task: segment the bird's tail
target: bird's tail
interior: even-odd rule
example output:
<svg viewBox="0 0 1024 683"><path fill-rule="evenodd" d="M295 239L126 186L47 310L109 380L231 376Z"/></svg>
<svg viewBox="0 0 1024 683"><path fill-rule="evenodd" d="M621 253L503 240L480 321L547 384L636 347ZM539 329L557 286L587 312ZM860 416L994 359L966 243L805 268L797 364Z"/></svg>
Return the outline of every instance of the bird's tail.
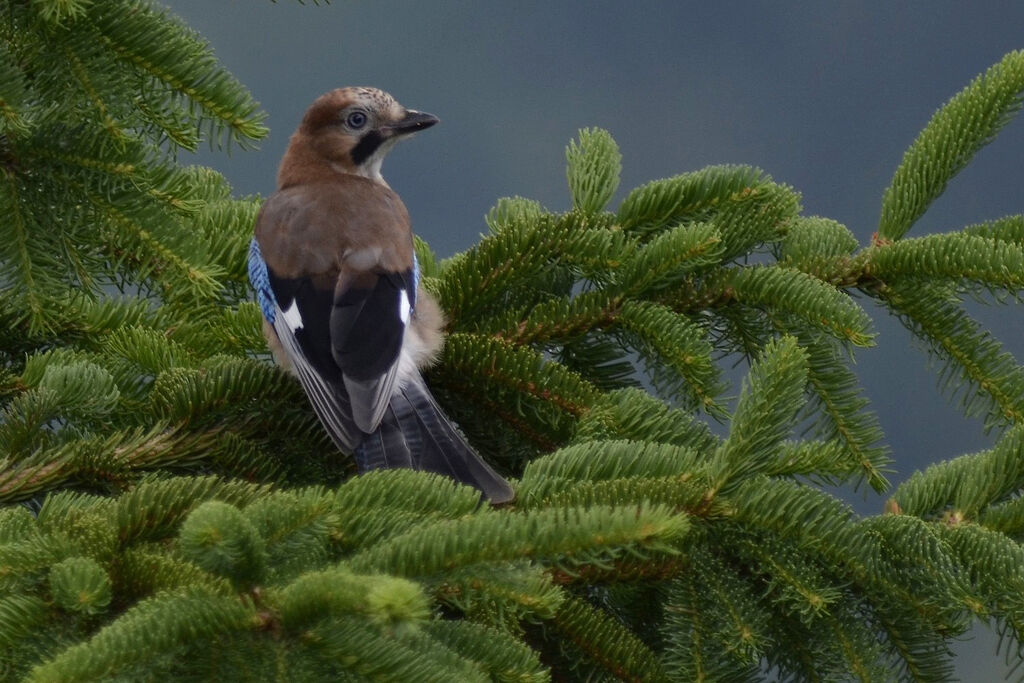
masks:
<svg viewBox="0 0 1024 683"><path fill-rule="evenodd" d="M509 483L477 455L440 409L418 374L393 394L390 404L377 431L366 436L354 451L359 471L404 467L441 474L476 488L495 505L513 500L514 492Z"/></svg>

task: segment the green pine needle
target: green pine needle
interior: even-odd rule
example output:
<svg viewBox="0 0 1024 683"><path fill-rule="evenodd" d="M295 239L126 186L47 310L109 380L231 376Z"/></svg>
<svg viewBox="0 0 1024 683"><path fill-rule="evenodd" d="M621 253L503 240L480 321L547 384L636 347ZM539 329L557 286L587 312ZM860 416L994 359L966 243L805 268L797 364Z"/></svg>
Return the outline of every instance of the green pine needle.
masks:
<svg viewBox="0 0 1024 683"><path fill-rule="evenodd" d="M989 143L1020 109L1024 92L1024 51L1015 51L1008 54L938 110L905 154L883 196L878 236L887 241L899 240L945 189L948 182L970 162L976 152Z"/></svg>

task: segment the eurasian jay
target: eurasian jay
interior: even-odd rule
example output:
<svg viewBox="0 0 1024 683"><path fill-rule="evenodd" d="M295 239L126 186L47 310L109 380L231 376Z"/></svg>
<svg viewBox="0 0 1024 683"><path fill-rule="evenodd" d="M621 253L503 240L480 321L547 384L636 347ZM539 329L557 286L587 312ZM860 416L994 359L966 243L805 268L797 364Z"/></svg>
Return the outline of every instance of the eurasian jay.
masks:
<svg viewBox="0 0 1024 683"><path fill-rule="evenodd" d="M360 471L404 467L444 474L478 489L493 503L507 502L514 497L513 488L475 453L436 404L419 371L435 360L443 342L443 318L437 303L418 285L419 275L409 216L403 202L381 177L382 159L397 142L439 122L432 114L406 109L385 92L366 87L337 89L320 97L307 110L284 155L277 175L278 189L262 204L249 254L249 272L264 319L264 331L276 360L296 374L323 426L340 449L354 455Z"/></svg>

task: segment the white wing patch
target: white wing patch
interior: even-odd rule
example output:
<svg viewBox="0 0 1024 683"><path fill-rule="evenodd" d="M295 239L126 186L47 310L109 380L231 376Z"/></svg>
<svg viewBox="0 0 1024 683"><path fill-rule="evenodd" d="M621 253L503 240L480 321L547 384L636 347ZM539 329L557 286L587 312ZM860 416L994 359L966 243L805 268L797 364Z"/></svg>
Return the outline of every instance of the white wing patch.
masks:
<svg viewBox="0 0 1024 683"><path fill-rule="evenodd" d="M398 293L398 313L403 326L403 346L398 357L384 375L366 380L357 380L348 376L343 376L344 384L349 396L353 420L358 428L367 433L372 433L378 428L390 403L393 394L400 382L395 382L402 374L403 359L407 354L404 350L405 341L409 335L408 325L412 313L409 298L405 289L399 288Z"/></svg>
<svg viewBox="0 0 1024 683"><path fill-rule="evenodd" d="M289 330L294 333L298 330L303 328L303 323L301 315L297 306L297 302L294 298L288 309L282 312L282 315Z"/></svg>
<svg viewBox="0 0 1024 683"><path fill-rule="evenodd" d="M399 299L399 315L403 325L408 325L410 317L411 310L409 302L409 297L404 289L399 289L398 293Z"/></svg>

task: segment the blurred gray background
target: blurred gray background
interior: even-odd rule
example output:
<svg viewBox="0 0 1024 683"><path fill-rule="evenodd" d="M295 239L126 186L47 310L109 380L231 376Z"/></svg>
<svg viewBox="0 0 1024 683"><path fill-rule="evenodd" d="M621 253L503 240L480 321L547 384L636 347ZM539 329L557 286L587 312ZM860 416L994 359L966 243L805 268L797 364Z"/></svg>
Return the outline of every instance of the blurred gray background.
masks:
<svg viewBox="0 0 1024 683"><path fill-rule="evenodd" d="M389 91L406 106L437 114L443 123L393 151L383 173L408 206L417 232L443 257L469 247L485 229L482 217L498 197L517 195L536 199L554 211L569 208L563 148L580 127L599 126L611 131L623 154L622 185L613 206L632 188L647 181L719 163L752 163L803 193L804 213L838 219L866 245L877 225L881 195L908 145L939 106L1009 50L1024 48L1024 4L1011 2L618 2L340 1L324 6L230 0L162 0L211 43L220 59L255 95L269 115L270 136L259 151L201 152L196 161L221 170L240 194L271 194L279 159L306 106L322 92L345 85L373 85ZM907 332L881 309L868 308L877 321L878 347L857 354L857 368L896 456L894 484L930 462L980 450L993 443L979 420L968 420L936 393L937 373ZM1024 153L1024 120L1016 120L955 180L908 236L953 230L968 224L1024 211L1021 164ZM1019 359L1024 358L1024 308L1015 304L974 309ZM983 634L961 648L960 673L965 681L999 680L1003 670L993 657L995 638ZM884 498L860 493L849 497L859 512L878 513Z"/></svg>

